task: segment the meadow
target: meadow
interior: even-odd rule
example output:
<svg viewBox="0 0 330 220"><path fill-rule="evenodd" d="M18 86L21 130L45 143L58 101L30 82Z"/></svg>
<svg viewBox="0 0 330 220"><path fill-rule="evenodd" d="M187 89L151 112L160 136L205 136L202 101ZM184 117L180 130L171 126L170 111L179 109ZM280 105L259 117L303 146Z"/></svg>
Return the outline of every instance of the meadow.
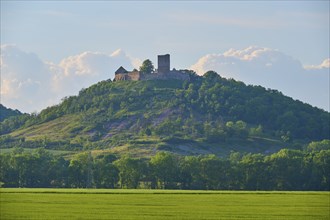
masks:
<svg viewBox="0 0 330 220"><path fill-rule="evenodd" d="M193 191L171 190L119 190L75 189L3 189L0 189L0 219L4 220L19 219L252 219L307 219L329 219L329 206L330 192L292 192L240 191Z"/></svg>

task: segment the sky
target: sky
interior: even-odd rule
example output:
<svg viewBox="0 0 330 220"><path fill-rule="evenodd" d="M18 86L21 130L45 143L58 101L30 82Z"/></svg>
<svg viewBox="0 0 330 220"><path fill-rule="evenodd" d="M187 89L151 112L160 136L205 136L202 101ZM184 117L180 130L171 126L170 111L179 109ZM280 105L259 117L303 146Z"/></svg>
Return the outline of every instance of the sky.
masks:
<svg viewBox="0 0 330 220"><path fill-rule="evenodd" d="M280 91L284 94L323 109L329 112L329 71L330 67L329 40L329 1L1 1L1 104L25 112L39 112L48 106L57 104L66 96L77 95L80 90L100 81L114 77L114 71L120 66L124 66L128 70L139 67L143 60L149 59L157 66L157 54L171 54L171 67L178 69L192 69L201 75L209 70L214 70L224 77L242 81L247 84L259 85Z"/></svg>

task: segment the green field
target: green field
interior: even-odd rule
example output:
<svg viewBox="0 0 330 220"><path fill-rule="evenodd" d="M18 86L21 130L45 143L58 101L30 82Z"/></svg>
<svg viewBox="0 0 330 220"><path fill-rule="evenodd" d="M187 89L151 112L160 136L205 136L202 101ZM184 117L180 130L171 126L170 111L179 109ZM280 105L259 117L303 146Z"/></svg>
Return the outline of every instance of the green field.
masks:
<svg viewBox="0 0 330 220"><path fill-rule="evenodd" d="M258 192L236 191L208 191L154 190L117 190L73 189L0 189L0 220L15 219L252 219L309 219L329 219L330 207L330 192Z"/></svg>

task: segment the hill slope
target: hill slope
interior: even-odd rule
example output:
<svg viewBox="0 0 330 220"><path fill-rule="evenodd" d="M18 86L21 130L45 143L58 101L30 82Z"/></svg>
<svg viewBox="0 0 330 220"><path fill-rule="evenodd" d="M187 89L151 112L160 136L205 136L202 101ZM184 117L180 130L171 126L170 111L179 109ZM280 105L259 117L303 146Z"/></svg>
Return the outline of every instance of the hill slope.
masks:
<svg viewBox="0 0 330 220"><path fill-rule="evenodd" d="M36 147L41 146L52 149L80 150L89 149L119 153L128 153L138 156L146 156L154 154L157 150L167 150L182 154L204 154L213 153L219 155L226 155L232 150L238 151L267 153L273 152L285 147L299 147L312 140L329 139L329 113L288 97L275 90L267 90L260 86L247 86L243 83L222 78L214 72L208 72L202 78L192 74L190 82L177 80L134 81L125 81L119 82L103 81L81 91L78 96L65 98L60 105L47 108L38 115L16 117L1 123L2 134L0 141L3 147L10 147L19 145L25 147Z"/></svg>

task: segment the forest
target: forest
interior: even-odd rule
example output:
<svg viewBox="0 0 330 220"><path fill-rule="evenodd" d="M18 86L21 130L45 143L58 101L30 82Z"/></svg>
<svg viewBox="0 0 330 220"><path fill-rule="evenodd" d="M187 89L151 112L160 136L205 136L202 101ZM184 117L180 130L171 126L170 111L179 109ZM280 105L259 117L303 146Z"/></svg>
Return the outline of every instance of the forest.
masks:
<svg viewBox="0 0 330 220"><path fill-rule="evenodd" d="M173 189L227 190L330 190L330 155L330 140L325 140L318 142L311 142L304 151L283 149L276 153L269 155L233 152L226 158L220 158L213 155L187 156L178 155L168 152L159 152L150 158L134 158L124 155L119 157L113 154L105 154L94 156L89 152L77 154L69 160L52 154L41 148L37 149L32 152L26 152L21 148L16 148L9 154L0 154L0 161L1 167L0 180L2 187L61 188L116 188Z"/></svg>

